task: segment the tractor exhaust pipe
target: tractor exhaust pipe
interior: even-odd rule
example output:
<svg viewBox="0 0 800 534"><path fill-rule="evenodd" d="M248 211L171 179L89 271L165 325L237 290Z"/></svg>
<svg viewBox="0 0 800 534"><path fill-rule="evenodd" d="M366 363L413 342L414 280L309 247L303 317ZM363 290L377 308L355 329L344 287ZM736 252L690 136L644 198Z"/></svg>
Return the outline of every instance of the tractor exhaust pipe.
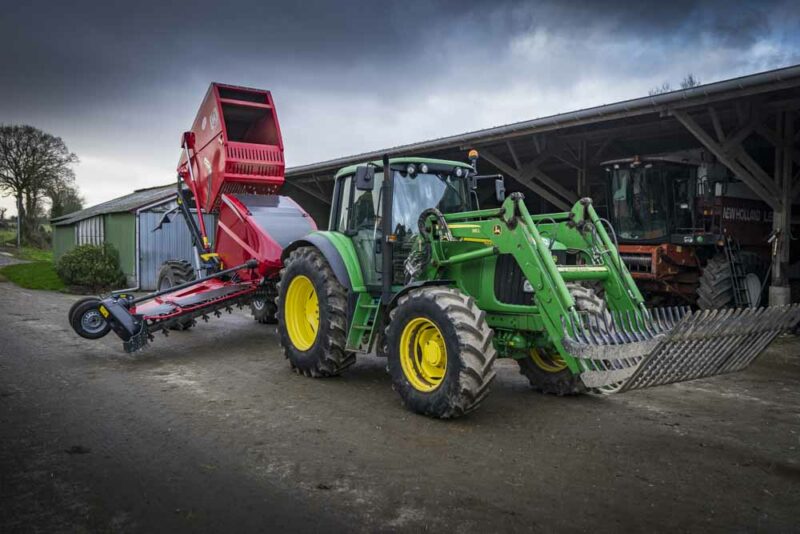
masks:
<svg viewBox="0 0 800 534"><path fill-rule="evenodd" d="M393 223L393 181L388 154L384 154L383 159L383 178L381 195L382 201L382 214L381 227L383 236L382 239L382 293L381 298L383 305L389 305L392 295L393 273L393 246L395 238L392 225Z"/></svg>

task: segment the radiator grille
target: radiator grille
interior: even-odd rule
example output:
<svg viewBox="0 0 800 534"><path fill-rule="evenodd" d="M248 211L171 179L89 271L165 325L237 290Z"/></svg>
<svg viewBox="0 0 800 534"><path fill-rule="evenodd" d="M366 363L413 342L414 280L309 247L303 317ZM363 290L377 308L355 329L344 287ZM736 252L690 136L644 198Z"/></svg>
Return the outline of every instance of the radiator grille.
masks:
<svg viewBox="0 0 800 534"><path fill-rule="evenodd" d="M511 254L500 254L497 259L495 271L494 286L495 295L498 301L506 304L523 305L533 305L533 293L529 292L524 292L523 287L526 279L514 258Z"/></svg>

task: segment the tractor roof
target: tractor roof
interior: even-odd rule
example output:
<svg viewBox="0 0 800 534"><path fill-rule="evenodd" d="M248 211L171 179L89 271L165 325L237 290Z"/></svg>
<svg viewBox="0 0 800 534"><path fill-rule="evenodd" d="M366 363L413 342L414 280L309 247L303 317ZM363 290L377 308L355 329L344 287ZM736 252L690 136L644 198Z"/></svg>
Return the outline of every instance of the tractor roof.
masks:
<svg viewBox="0 0 800 534"><path fill-rule="evenodd" d="M395 164L411 163L418 164L422 163L434 165L444 165L456 167L456 166L468 169L472 169L471 164L458 161L418 157L399 157L389 159L390 165ZM341 169L336 173L335 178L340 176L354 173L357 166L369 164L382 168L383 164L382 160L377 160L369 162L363 162L358 164L345 167Z"/></svg>

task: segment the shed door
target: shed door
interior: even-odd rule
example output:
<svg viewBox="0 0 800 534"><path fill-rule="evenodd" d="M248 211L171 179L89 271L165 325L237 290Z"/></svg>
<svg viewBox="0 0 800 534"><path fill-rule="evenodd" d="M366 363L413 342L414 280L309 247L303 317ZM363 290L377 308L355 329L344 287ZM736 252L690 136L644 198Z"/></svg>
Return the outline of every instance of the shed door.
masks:
<svg viewBox="0 0 800 534"><path fill-rule="evenodd" d="M76 238L75 241L77 245L83 245L87 244L98 245L102 245L104 241L104 223L102 215L78 221L75 227Z"/></svg>
<svg viewBox="0 0 800 534"><path fill-rule="evenodd" d="M172 222L165 224L158 231L152 231L158 224L163 214L164 209L175 205L171 203L162 207L157 211L151 211L141 212L139 218L139 263L140 284L141 290L156 290L158 273L163 262L173 259L183 259L194 265L194 254L191 242L191 235L182 217L178 214L172 215ZM214 225L215 217L207 214L204 218L208 234L214 235Z"/></svg>

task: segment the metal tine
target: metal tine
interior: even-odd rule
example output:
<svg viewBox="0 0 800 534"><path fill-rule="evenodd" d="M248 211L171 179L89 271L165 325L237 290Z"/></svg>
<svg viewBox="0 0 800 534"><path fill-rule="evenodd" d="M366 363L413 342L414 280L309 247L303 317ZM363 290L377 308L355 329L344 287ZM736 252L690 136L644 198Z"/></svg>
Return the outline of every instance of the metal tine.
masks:
<svg viewBox="0 0 800 534"><path fill-rule="evenodd" d="M625 322L625 312L621 310L618 312L619 322L618 336L621 343L628 343L632 341L631 335Z"/></svg>
<svg viewBox="0 0 800 534"><path fill-rule="evenodd" d="M707 334L707 341L703 356L691 370L690 379L719 374L720 366L731 357L732 352L747 334L736 335L741 314L737 310L727 309L719 312L716 316L714 322L709 323L704 329Z"/></svg>
<svg viewBox="0 0 800 534"><path fill-rule="evenodd" d="M636 341L643 341L647 339L646 335L644 335L640 326L639 319L639 315L636 311L632 311L628 311L629 322L631 327L632 333Z"/></svg>
<svg viewBox="0 0 800 534"><path fill-rule="evenodd" d="M577 323L577 328L582 342L588 344L592 344L592 339L588 335L584 324L584 320L582 316L578 315L577 318L573 318L573 322L577 319L576 325Z"/></svg>
<svg viewBox="0 0 800 534"><path fill-rule="evenodd" d="M764 340L769 339L769 342L780 333L782 324L774 314L767 311L767 308L762 308L747 314L747 331L749 335L749 342L741 345L735 356L725 363L723 369L727 372L738 370L739 366L743 363L742 368L749 364L750 357L756 348L760 352ZM774 326L774 328L762 329L766 326Z"/></svg>
<svg viewBox="0 0 800 534"><path fill-rule="evenodd" d="M595 315L594 317L595 325L597 332L598 336L603 340L603 344L607 345L612 343L611 333L609 329L608 322L606 317L599 317Z"/></svg>
<svg viewBox="0 0 800 534"><path fill-rule="evenodd" d="M747 342L740 345L733 357L723 364L722 372L733 372L747 367L766 347L770 343L785 329L780 319L771 313L764 312L749 314L753 316L748 318L751 325L749 334L747 337Z"/></svg>
<svg viewBox="0 0 800 534"><path fill-rule="evenodd" d="M595 345L605 345L599 331L599 326L595 325L592 325L592 316L584 316L586 322L586 326L589 333ZM597 320L595 317L595 323ZM598 339L600 340L598 343Z"/></svg>
<svg viewBox="0 0 800 534"><path fill-rule="evenodd" d="M754 313L749 310L741 310L730 322L730 326L729 331L734 334L729 336L734 342L726 358L717 362L714 374L721 374L733 371L737 367L740 362L749 360L754 348L758 348L760 340L767 336L769 337L770 331L764 332L759 332L758 329L760 322L757 317L761 313Z"/></svg>
<svg viewBox="0 0 800 534"><path fill-rule="evenodd" d="M634 323L634 319L632 314L630 310L626 310L625 314L626 316L626 324L630 337L635 341L639 341Z"/></svg>
<svg viewBox="0 0 800 534"><path fill-rule="evenodd" d="M663 307L657 308L657 318L659 327L661 331L667 331L668 329L666 315L666 311Z"/></svg>
<svg viewBox="0 0 800 534"><path fill-rule="evenodd" d="M640 312L634 312L634 316L636 321L637 330L642 339L645 340L649 339L651 336L645 325L645 320Z"/></svg>
<svg viewBox="0 0 800 534"><path fill-rule="evenodd" d="M649 337L654 337L657 333L654 323L652 315L650 310L645 309L645 313L643 315L643 319L644 327Z"/></svg>

